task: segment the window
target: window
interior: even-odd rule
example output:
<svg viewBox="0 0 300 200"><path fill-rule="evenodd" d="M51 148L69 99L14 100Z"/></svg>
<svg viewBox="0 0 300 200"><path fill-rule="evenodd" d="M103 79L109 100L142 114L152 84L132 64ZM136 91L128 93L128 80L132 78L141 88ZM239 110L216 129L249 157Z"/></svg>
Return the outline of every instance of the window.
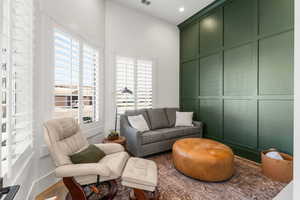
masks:
<svg viewBox="0 0 300 200"><path fill-rule="evenodd" d="M98 52L90 46L84 45L83 50L83 74L82 81L83 79L82 88L82 92L83 112L82 114L83 118L83 122L85 123L89 123L94 121L98 121L98 109L99 105L98 96L98 87L99 89L98 82L98 65L99 61L98 56Z"/></svg>
<svg viewBox="0 0 300 200"><path fill-rule="evenodd" d="M55 86L55 106L54 117L73 117L78 119L78 114L79 84L79 57L80 59L79 50L80 52L79 42L68 35L58 30L55 30L54 36L54 40L55 48L54 46L55 55L54 53L55 61Z"/></svg>
<svg viewBox="0 0 300 200"><path fill-rule="evenodd" d="M55 99L54 118L73 117L86 124L99 121L99 103L98 99L99 91L99 52L94 48L66 33L60 30L56 29L54 31L54 60L55 70L54 93Z"/></svg>
<svg viewBox="0 0 300 200"><path fill-rule="evenodd" d="M6 174L11 174L11 170L18 159L31 144L32 128L32 114L33 110L32 101L32 84L33 46L33 0L2 0L0 3L0 20L1 28L0 26L1 61L1 81L0 85L1 91L1 127L1 156L2 176Z"/></svg>
<svg viewBox="0 0 300 200"><path fill-rule="evenodd" d="M146 60L130 58L117 56L116 61L116 82L115 86L116 92L116 103L118 110L118 114L122 114L127 110L147 108L151 108L152 106L153 90L152 92L153 72L153 62L149 60ZM133 92L133 94L123 93L124 88L126 88Z"/></svg>

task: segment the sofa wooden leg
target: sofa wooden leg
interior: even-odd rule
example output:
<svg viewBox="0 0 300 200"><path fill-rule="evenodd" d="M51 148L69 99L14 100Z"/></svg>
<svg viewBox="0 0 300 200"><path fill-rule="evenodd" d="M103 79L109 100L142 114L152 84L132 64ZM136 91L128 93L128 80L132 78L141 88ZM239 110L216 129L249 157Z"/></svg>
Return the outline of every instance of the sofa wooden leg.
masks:
<svg viewBox="0 0 300 200"><path fill-rule="evenodd" d="M66 200L87 200L87 198L83 189L80 184L76 182L76 180L72 177L65 177L64 176L63 181L69 192L70 193L66 196Z"/></svg>

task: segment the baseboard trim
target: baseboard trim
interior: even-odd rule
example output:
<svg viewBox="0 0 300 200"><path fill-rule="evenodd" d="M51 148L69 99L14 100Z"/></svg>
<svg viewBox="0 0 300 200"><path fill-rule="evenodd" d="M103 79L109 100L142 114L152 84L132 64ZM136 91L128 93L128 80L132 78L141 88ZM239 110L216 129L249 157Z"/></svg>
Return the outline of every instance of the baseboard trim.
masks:
<svg viewBox="0 0 300 200"><path fill-rule="evenodd" d="M237 155L253 161L259 163L260 161L260 152L258 150L254 150L238 145L227 141L219 138L207 135L203 136L206 138L215 140L225 144L232 148L235 154Z"/></svg>
<svg viewBox="0 0 300 200"><path fill-rule="evenodd" d="M37 195L44 190L50 186L58 182L59 180L60 179L56 177L54 171L52 171L34 181L33 182L27 195L26 200L34 200Z"/></svg>

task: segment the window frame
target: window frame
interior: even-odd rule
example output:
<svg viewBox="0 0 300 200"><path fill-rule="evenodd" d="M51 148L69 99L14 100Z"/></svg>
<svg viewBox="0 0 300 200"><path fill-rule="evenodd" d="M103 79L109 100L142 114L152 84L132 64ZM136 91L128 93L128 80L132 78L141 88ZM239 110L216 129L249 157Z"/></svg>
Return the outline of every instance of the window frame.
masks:
<svg viewBox="0 0 300 200"><path fill-rule="evenodd" d="M17 66L9 66L14 65L11 61L18 58L13 58L17 52L13 49L12 40L16 40L16 35L13 35L12 27L14 22L10 19L17 18L12 16L12 10L14 9L13 5L13 1L9 1L8 9L9 19L8 29L9 31L7 52L8 63L7 75L8 79L6 82L7 93L6 98L7 104L6 108L7 116L6 118L10 121L7 125L8 133L7 145L8 151L7 160L7 170L5 175L0 167L0 175L3 176L5 185L9 184L14 182L17 177L19 176L23 169L33 157L33 134L35 130L33 122L34 122L34 114L35 110L33 105L34 103L34 97L33 93L34 87L34 64L35 54L34 50L35 34L35 24L34 20L35 16L35 3L33 0L29 6L31 11L30 15L28 15L28 19L31 26L28 34L32 40L28 40L26 45L26 50L28 45L28 58L28 63L23 66L27 69L25 73L29 79L30 83L27 87L29 86L29 89L25 89L26 92L29 92L30 97L26 104L30 105L30 109L26 110L20 115L21 117L24 113L30 117L30 119L26 120L28 130L25 132L28 132L27 139L28 143L12 163L12 156L11 147L15 142L12 138L12 132L16 135L18 134L17 130L12 130L12 120L18 118L12 115L18 115L19 109L17 109L21 104L16 100L17 98L18 93L22 94L24 88L16 89L16 85L12 86L19 81L17 77L13 77L13 71L15 71L15 74L22 74L25 72L18 72ZM5 2L0 2L0 16L3 16L3 3ZM3 25L3 20L0 20L0 34L2 37ZM1 51L6 48L2 48L2 41L0 38L0 43ZM2 160L2 153L0 153L1 157L1 166L3 165ZM0 143L2 144L2 136L1 135ZM2 93L0 99L2 105ZM2 122L0 122L1 128L2 126ZM27 7L22 9L29 9ZM21 53L25 53L22 50ZM2 64L2 58L1 60L1 66ZM2 106L0 109L2 112ZM20 123L16 123L15 126L18 124ZM2 145L1 146L1 152L2 150ZM11 100L14 98L15 100Z"/></svg>
<svg viewBox="0 0 300 200"><path fill-rule="evenodd" d="M50 65L52 77L51 78L51 107L51 113L48 118L53 118L54 114L55 104L55 93L54 89L55 81L55 44L54 35L56 29L68 35L73 39L79 41L79 86L78 84L79 92L78 98L80 102L81 102L82 92L81 93L83 78L82 80L83 73L82 75L83 69L83 49L84 45L91 47L98 52L98 70L97 68L98 73L97 77L98 87L98 95L97 93L98 101L97 99L98 105L97 120L90 123L83 123L82 116L82 109L83 107L81 103L79 103L80 105L78 110L79 122L80 127L85 131L88 136L93 135L97 132L100 133L99 128L103 126L103 116L101 113L103 110L103 106L104 76L104 49L98 45L94 44L86 39L80 35L69 29L64 26L57 23L52 19L47 19L51 22L49 33L47 34L51 34L51 40L48 42L51 46L50 50L51 52Z"/></svg>
<svg viewBox="0 0 300 200"><path fill-rule="evenodd" d="M117 59L118 57L129 58L134 60L134 67L135 73L134 71L135 80L134 84L135 90L136 92L137 87L137 78L136 80L137 72L137 61L141 60L144 61L151 61L152 63L152 108L158 107L157 106L157 93L156 95L157 89L157 75L156 70L157 60L158 59L144 56L133 56L120 53L114 53L113 56L113 100L114 98L113 105L113 111L114 115L117 107L117 93L116 88L117 90L117 83L116 85L117 79ZM136 93L132 95L134 95L135 102L134 109L138 109L137 104L137 100ZM120 115L118 113L118 119Z"/></svg>

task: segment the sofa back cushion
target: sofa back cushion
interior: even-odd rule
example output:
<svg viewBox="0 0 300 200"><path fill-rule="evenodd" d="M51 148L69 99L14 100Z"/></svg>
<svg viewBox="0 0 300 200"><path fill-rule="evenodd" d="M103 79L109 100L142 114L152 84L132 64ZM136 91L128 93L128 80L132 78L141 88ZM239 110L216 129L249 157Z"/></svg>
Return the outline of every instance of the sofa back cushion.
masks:
<svg viewBox="0 0 300 200"><path fill-rule="evenodd" d="M155 109L149 109L147 110L151 125L151 130L159 129L163 128L167 128L169 127L169 123L167 117L167 116L164 109L162 108L159 108Z"/></svg>
<svg viewBox="0 0 300 200"><path fill-rule="evenodd" d="M179 108L166 108L165 111L168 119L169 127L175 127L176 117L176 111L179 111Z"/></svg>
<svg viewBox="0 0 300 200"><path fill-rule="evenodd" d="M146 121L149 128L151 129L151 125L148 114L146 110L147 109L140 109L136 110L129 110L125 111L125 115L128 117L129 116L136 116L142 114L140 115L144 115L143 116Z"/></svg>

